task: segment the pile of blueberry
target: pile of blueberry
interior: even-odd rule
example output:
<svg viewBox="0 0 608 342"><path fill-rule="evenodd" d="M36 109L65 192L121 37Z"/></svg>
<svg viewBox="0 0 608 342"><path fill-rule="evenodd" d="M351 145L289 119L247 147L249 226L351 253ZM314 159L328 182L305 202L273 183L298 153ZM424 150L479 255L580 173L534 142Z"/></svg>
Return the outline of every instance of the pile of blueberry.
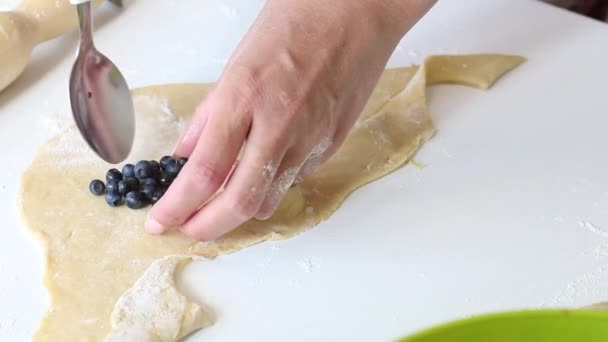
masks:
<svg viewBox="0 0 608 342"><path fill-rule="evenodd" d="M105 195L105 199L108 205L115 207L120 206L123 202L123 197L125 205L132 209L138 209L142 208L148 204L154 204L162 197L169 186L177 176L187 161L186 158L175 159L170 156L165 156L158 162L154 160L150 161L144 160L140 161L135 164L127 164L123 166L122 172L117 169L111 169L106 172L106 183L98 179L91 181L89 188L92 193L97 196Z"/></svg>

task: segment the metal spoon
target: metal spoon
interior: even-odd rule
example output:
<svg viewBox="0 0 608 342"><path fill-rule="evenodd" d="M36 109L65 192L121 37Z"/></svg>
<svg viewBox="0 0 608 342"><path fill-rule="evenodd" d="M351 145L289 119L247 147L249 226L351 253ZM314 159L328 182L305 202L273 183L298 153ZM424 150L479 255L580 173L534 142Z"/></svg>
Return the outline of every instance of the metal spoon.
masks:
<svg viewBox="0 0 608 342"><path fill-rule="evenodd" d="M69 87L70 99L73 115L79 130L88 144L101 158L110 163L116 164L122 162L129 154L132 146L135 132L134 111L131 95L127 84L123 76L115 65L105 56L96 50L92 36L93 26L91 14L91 6L89 1L71 0L72 4L76 3L80 23L81 37L77 58L72 70Z"/></svg>

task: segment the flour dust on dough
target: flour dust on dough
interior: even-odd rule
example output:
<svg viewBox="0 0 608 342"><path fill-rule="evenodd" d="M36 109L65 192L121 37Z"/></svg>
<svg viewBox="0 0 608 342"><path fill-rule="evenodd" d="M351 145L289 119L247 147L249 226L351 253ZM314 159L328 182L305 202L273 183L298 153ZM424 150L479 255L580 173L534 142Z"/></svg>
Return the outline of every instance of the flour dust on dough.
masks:
<svg viewBox="0 0 608 342"><path fill-rule="evenodd" d="M117 336L135 341L173 341L211 323L209 311L190 301L174 288L173 272L194 256L209 258L235 251L262 241L288 238L311 228L328 217L352 191L403 166L435 131L427 109L425 91L428 84L450 82L466 84L487 89L496 79L522 62L522 57L498 55L428 57L422 67L415 66L385 70L362 114L339 151L316 172L290 191L275 215L267 221L251 220L218 240L207 242L193 241L175 231L162 236L147 235L142 229L147 210L130 210L126 207L110 208L102 199L92 196L88 190L88 181L99 177L112 166L101 161L90 151L74 126L42 144L22 179L20 204L28 227L41 238L46 254L45 282L51 297L50 308L34 337L35 341L114 341ZM155 159L170 153L196 106L212 88L210 84L180 84L155 86L133 90L133 96L137 117L137 133L133 151L128 160ZM165 305L164 311L147 304Z"/></svg>
<svg viewBox="0 0 608 342"><path fill-rule="evenodd" d="M212 324L211 314L204 310L199 304L191 302L182 294L178 290L175 283L174 275L179 268L195 257L191 255L169 255L153 262L135 284L118 299L111 314L111 332L105 338L105 342L172 341L180 339L194 330Z"/></svg>

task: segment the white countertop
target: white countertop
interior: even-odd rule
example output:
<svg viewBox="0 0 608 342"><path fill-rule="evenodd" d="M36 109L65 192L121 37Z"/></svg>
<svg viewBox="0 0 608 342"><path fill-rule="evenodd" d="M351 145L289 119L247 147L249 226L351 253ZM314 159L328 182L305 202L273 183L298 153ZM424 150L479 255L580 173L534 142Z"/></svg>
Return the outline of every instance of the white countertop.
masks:
<svg viewBox="0 0 608 342"><path fill-rule="evenodd" d="M489 311L547 306L578 306L608 299L608 119L606 107L608 71L608 26L534 1L518 0L441 1L404 40L391 60L391 66L419 62L424 55L440 53L504 53L524 55L530 59L487 92L456 86L435 86L430 91L430 109L440 131L415 158L427 168L406 167L354 193L330 219L306 233L286 241L266 243L209 262L192 265L183 273L183 286L194 297L211 306L218 315L217 324L192 336L192 341L384 341L446 320ZM69 120L67 82L77 35L71 34L39 47L25 74L0 96L0 145L3 153L0 174L0 208L3 218L0 252L0 340L28 341L46 308L48 298L42 284L42 254L37 242L24 229L15 206L18 180L37 146L56 131L57 121ZM121 67L132 87L159 83L213 81L219 74L228 56L262 5L262 1L211 0L150 0L133 2L120 14L106 5L96 37L97 45ZM0 0L0 8L13 4L17 0Z"/></svg>

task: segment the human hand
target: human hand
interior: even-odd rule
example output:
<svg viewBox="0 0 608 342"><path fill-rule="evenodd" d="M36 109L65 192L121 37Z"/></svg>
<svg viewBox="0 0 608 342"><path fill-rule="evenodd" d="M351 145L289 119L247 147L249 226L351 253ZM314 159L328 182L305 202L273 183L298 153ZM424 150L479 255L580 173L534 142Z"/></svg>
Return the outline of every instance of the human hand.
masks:
<svg viewBox="0 0 608 342"><path fill-rule="evenodd" d="M236 50L215 87L197 108L191 124L176 147L175 155L189 158L188 162L162 198L151 210L145 227L148 232L158 234L177 226L186 234L196 239L208 240L217 238L250 219L267 219L273 214L285 194L293 184L312 172L338 149L362 110L384 68L387 61L400 39L432 5L435 1L413 0L374 1L269 0L253 25Z"/></svg>

